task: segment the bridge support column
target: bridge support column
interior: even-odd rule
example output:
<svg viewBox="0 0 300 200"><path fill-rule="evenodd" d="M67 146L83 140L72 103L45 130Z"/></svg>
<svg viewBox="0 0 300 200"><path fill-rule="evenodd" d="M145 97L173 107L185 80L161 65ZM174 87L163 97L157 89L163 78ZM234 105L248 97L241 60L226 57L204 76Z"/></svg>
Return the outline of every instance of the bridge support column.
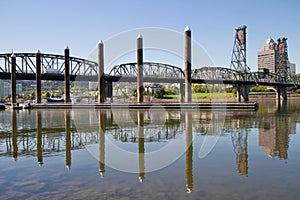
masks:
<svg viewBox="0 0 300 200"><path fill-rule="evenodd" d="M68 46L64 49L64 69L65 67L64 74L64 89L65 99L65 103L67 103L71 102L70 95L70 63L69 65L70 52Z"/></svg>
<svg viewBox="0 0 300 200"><path fill-rule="evenodd" d="M248 102L249 100L249 98L250 86L246 85L238 85L237 88L237 100L240 102Z"/></svg>
<svg viewBox="0 0 300 200"><path fill-rule="evenodd" d="M283 100L283 101L287 100L287 91L285 87L277 86L276 89L276 98L279 103Z"/></svg>
<svg viewBox="0 0 300 200"><path fill-rule="evenodd" d="M36 103L41 103L41 55L39 49L36 54Z"/></svg>
<svg viewBox="0 0 300 200"><path fill-rule="evenodd" d="M184 84L182 83L180 83L180 89L179 87L180 91L180 103L184 103Z"/></svg>
<svg viewBox="0 0 300 200"><path fill-rule="evenodd" d="M16 58L14 54L12 54L11 57L11 99L12 107L14 107L16 103Z"/></svg>
<svg viewBox="0 0 300 200"><path fill-rule="evenodd" d="M140 34L137 38L137 76L137 101L138 103L142 103L143 101L143 90L144 92L143 83L143 39L141 35Z"/></svg>
<svg viewBox="0 0 300 200"><path fill-rule="evenodd" d="M192 98L191 81L192 80L191 77L191 31L189 27L187 26L184 31L185 31L185 101L186 103L190 103L192 102Z"/></svg>
<svg viewBox="0 0 300 200"><path fill-rule="evenodd" d="M104 45L102 41L101 40L98 44L98 103L106 102L105 101L105 90L104 73Z"/></svg>
<svg viewBox="0 0 300 200"><path fill-rule="evenodd" d="M107 97L111 98L110 99L110 102L113 102L113 83L111 82L107 82Z"/></svg>

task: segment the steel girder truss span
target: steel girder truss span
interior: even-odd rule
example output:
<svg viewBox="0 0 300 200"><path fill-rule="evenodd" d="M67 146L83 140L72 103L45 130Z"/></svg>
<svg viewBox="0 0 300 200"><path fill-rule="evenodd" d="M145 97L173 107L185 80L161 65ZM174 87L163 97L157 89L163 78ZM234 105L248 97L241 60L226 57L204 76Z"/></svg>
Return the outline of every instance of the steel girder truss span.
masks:
<svg viewBox="0 0 300 200"><path fill-rule="evenodd" d="M277 73L253 72L246 72L238 70L221 67L204 67L192 70L192 79L196 82L214 81L214 83L219 82L230 84L239 83L244 84L275 85L276 83L299 87L300 83L299 77L292 75L283 76ZM143 75L146 80L150 81L152 80L166 82L182 82L184 78L184 73L182 69L178 67L162 63L144 62L143 67ZM64 72L64 55L46 54L40 53L41 61L41 67L42 79L54 77L58 77L63 78ZM13 53L16 57L16 73L19 74L19 79L35 78L36 68L36 60L37 53ZM94 78L98 76L98 63L80 58L70 57L70 75L74 77L92 77ZM109 77L125 77L134 80L137 76L137 63L124 63L126 64L115 65L109 73ZM0 74L2 79L10 79L11 67L11 59L12 53L8 53L4 54L0 54Z"/></svg>
<svg viewBox="0 0 300 200"><path fill-rule="evenodd" d="M192 79L198 80L203 79L201 80L206 80L233 81L241 80L244 81L256 81L255 77L254 79L251 73L246 73L227 68L221 67L201 67L203 68L194 69L192 72Z"/></svg>
<svg viewBox="0 0 300 200"><path fill-rule="evenodd" d="M235 82L242 81L246 83L248 82L257 84L262 83L268 84L269 83L274 83L291 84L295 86L300 85L300 80L297 76L293 75L289 75L285 77L275 73L269 73L271 72L266 73L262 72L253 72L247 73L235 70L222 67L201 67L203 68L194 69L192 72L192 79L195 80L199 80L220 81L225 83L228 82Z"/></svg>
<svg viewBox="0 0 300 200"><path fill-rule="evenodd" d="M236 73L233 73L234 70L224 68L220 67L201 67L203 68L194 69L192 72L192 79L215 80L237 80Z"/></svg>
<svg viewBox="0 0 300 200"><path fill-rule="evenodd" d="M149 78L154 78L175 79L184 79L184 74L181 68L174 66L166 64L160 63L144 62L143 65L143 76ZM114 66L111 70L109 74L109 76L125 77L137 77L137 64L135 63L125 63L127 64L122 64Z"/></svg>
<svg viewBox="0 0 300 200"><path fill-rule="evenodd" d="M41 74L59 74L64 75L64 55L46 54L41 54ZM91 61L79 58L70 57L70 75L81 76L97 76L98 72L98 66L96 62ZM14 53L17 62L16 65L16 73L25 74L36 74L36 59L37 53ZM11 58L12 53L7 53L5 54L0 54L0 73L11 73L11 61L10 56Z"/></svg>

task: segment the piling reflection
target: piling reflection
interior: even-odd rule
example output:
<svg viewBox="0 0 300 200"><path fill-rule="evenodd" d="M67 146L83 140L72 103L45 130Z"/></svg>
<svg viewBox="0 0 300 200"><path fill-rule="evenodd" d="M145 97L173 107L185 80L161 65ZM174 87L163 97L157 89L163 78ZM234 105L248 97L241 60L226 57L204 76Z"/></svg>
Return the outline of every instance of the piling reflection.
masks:
<svg viewBox="0 0 300 200"><path fill-rule="evenodd" d="M186 140L186 185L187 193L191 193L193 188L193 143L192 124L192 115L190 112L186 112L185 114L185 118Z"/></svg>
<svg viewBox="0 0 300 200"><path fill-rule="evenodd" d="M139 172L139 181L142 183L145 177L145 154L144 137L144 115L143 111L139 111L137 112L138 124L138 154Z"/></svg>
<svg viewBox="0 0 300 200"><path fill-rule="evenodd" d="M104 176L105 170L105 123L107 119L107 113L100 110L98 113L99 125L99 171L100 175L103 179Z"/></svg>
<svg viewBox="0 0 300 200"><path fill-rule="evenodd" d="M12 136L13 152L13 158L16 162L18 155L18 148L17 139L18 135L17 128L17 112L18 111L14 110L12 112L12 118L11 116L12 124Z"/></svg>
<svg viewBox="0 0 300 200"><path fill-rule="evenodd" d="M64 111L65 123L66 145L66 168L69 169L71 168L71 130L70 132L71 124L70 112L71 111L68 110Z"/></svg>
<svg viewBox="0 0 300 200"><path fill-rule="evenodd" d="M99 171L102 178L106 171L105 160L106 156L105 147L105 142L109 136L120 143L130 143L134 145L138 158L138 178L141 183L145 180L147 165L147 144L153 142L157 143L170 141L178 134L185 133L186 145L185 159L186 191L190 194L193 190L194 185L193 174L193 158L195 156L193 152L193 132L198 136L213 134L208 132L213 116L211 112L201 112L166 111L164 114L164 123L157 126L159 114L152 111L144 110L131 110L127 116L123 111L100 110L86 111L73 111L69 110L55 111L32 111L33 115L25 112L15 111L4 112L9 122L1 122L2 127L11 127L11 130L2 129L0 133L0 156L12 157L15 161L21 156L35 156L39 165L43 165L45 156L50 156L61 155L65 156L65 163L67 168L70 169L72 164L72 151L84 148L87 144L99 144ZM300 122L298 115L290 115L290 113L299 112L294 109L289 109L284 104L278 109L274 109L274 111L260 111L260 113L250 112L227 112L226 119L224 125L223 132L231 137L233 151L235 152L237 171L241 176L248 176L249 167L248 136L250 129L257 129L259 141L258 145L262 147L264 154L281 159L288 159L289 135L296 133L296 124ZM86 127L79 129L74 124L74 119L82 119ZM115 123L118 118L123 119L122 124ZM134 120L134 124L129 122Z"/></svg>
<svg viewBox="0 0 300 200"><path fill-rule="evenodd" d="M42 136L42 114L40 110L39 109L36 113L36 119L37 135L37 158L39 166L42 166L43 164L43 153Z"/></svg>

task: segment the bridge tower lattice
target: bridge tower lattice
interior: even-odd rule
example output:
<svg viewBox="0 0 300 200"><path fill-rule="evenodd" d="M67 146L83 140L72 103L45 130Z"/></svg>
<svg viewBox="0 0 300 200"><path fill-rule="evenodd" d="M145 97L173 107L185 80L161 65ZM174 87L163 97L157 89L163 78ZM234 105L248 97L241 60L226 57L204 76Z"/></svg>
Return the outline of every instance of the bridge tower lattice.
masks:
<svg viewBox="0 0 300 200"><path fill-rule="evenodd" d="M246 59L246 30L247 26L244 25L237 28L236 29L236 33L235 33L233 49L230 68L235 70L238 71L247 73L250 72L250 68L247 66Z"/></svg>
<svg viewBox="0 0 300 200"><path fill-rule="evenodd" d="M277 46L278 51L277 52L277 60L275 68L275 73L281 76L286 78L288 74L289 68L288 63L288 59L287 42L287 38L283 37L284 38L280 38L276 41L278 41Z"/></svg>

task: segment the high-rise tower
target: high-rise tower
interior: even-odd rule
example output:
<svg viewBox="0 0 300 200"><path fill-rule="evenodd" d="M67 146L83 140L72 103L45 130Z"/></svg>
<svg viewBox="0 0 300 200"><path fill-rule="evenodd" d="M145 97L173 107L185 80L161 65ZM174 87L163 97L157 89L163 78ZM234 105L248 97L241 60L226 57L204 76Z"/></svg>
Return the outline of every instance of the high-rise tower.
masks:
<svg viewBox="0 0 300 200"><path fill-rule="evenodd" d="M270 73L271 72L273 73L275 72L275 68L277 57L277 44L272 38L268 38L266 42L263 46L263 50L260 52L258 52L258 69L268 69Z"/></svg>
<svg viewBox="0 0 300 200"><path fill-rule="evenodd" d="M258 69L268 69L269 71L270 72L275 73L279 75L284 77L288 74L290 73L289 66L287 44L287 38L282 37L284 38L278 38L277 43L271 38L269 38L265 44L264 43L262 51L257 53L258 59Z"/></svg>

